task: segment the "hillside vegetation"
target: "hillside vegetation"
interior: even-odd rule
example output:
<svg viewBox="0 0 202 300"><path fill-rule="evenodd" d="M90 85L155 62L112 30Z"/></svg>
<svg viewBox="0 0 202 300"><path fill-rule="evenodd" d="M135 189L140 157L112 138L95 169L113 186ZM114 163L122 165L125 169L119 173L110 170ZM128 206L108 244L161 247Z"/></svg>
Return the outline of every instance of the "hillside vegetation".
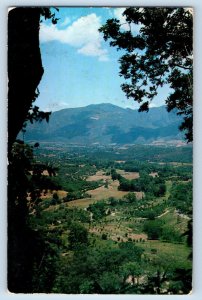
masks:
<svg viewBox="0 0 202 300"><path fill-rule="evenodd" d="M192 203L192 168L191 147L169 147L135 146L121 148L113 147L75 147L62 144L53 144L43 143L36 151L35 158L38 162L45 163L57 167L56 175L53 180L58 188L54 191L44 189L38 205L30 208L30 224L47 242L46 248L41 255L40 267L36 267L34 278L34 292L74 293L127 294L181 294L190 292L192 286L191 235ZM45 171L43 177L48 177Z"/></svg>
<svg viewBox="0 0 202 300"><path fill-rule="evenodd" d="M138 110L126 109L110 104L98 104L96 105L90 105L85 107L65 109L52 113L49 123L44 121L40 124L29 124L26 134L26 140L30 140L62 142L68 142L87 145L96 143L101 144L106 144L113 143L117 144L150 143L154 141L158 141L182 140L182 134L180 133L178 128L181 121L181 117L177 116L175 111L170 113L167 112L165 106L153 108L147 113L138 114Z"/></svg>

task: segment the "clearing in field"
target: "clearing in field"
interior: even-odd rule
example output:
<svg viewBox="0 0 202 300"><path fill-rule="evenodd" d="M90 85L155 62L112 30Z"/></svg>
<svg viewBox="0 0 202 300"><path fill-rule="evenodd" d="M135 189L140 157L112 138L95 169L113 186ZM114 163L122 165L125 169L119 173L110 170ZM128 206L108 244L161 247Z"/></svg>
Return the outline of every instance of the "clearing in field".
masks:
<svg viewBox="0 0 202 300"><path fill-rule="evenodd" d="M105 200L106 200L111 197L113 197L117 199L120 199L129 193L126 191L120 191L118 190L119 182L118 180L112 181L111 178L108 182L108 183L107 187L103 185L103 186L96 188L97 189L87 191L88 194L92 196L91 197L82 199L75 200L68 202L68 205L71 206L83 207L84 208L88 206L88 205L98 201ZM134 192L134 193L139 200L143 198L144 197L144 193L142 192ZM98 175L93 175L96 176Z"/></svg>
<svg viewBox="0 0 202 300"><path fill-rule="evenodd" d="M67 192L63 190L59 190L55 191L57 190L50 191L52 190L44 191L46 190L42 191L41 195L41 199L51 199L54 193L58 193L57 194L60 200L61 199L63 198L66 197L68 192Z"/></svg>
<svg viewBox="0 0 202 300"><path fill-rule="evenodd" d="M123 170L119 169L117 169L116 172L125 178L129 180L136 179L140 177L139 174L139 172L127 172Z"/></svg>
<svg viewBox="0 0 202 300"><path fill-rule="evenodd" d="M102 170L98 170L100 171L97 171L95 175L90 176L85 180L88 181L94 181L103 180L107 181L105 180L110 180L111 178L111 176L109 175L105 175L105 172Z"/></svg>

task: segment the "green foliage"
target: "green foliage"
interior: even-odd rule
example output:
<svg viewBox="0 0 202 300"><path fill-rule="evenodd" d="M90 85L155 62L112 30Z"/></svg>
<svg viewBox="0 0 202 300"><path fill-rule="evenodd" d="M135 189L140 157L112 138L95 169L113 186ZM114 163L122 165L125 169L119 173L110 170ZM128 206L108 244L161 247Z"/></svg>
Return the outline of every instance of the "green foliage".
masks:
<svg viewBox="0 0 202 300"><path fill-rule="evenodd" d="M48 123L50 118L51 112L47 112L39 111L39 107L38 106L34 106L32 105L27 114L26 118L24 122L22 131L25 132L26 132L26 127L28 122L30 122L32 125L35 122L41 122L45 119ZM39 94L38 92L35 97L37 98Z"/></svg>
<svg viewBox="0 0 202 300"><path fill-rule="evenodd" d="M83 179L80 177L72 178L74 177L68 178L67 176L63 177L60 173L57 178L55 180L56 184L59 182L62 188L63 189L69 192L74 193L80 192L80 197L82 193L88 190L92 190L97 188L103 183L96 181L87 181Z"/></svg>
<svg viewBox="0 0 202 300"><path fill-rule="evenodd" d="M114 205L115 207L118 203L118 200L113 197L110 197L108 200L109 205L113 207Z"/></svg>
<svg viewBox="0 0 202 300"><path fill-rule="evenodd" d="M185 214L191 216L192 214L192 182L188 182L186 183L180 183L182 184L177 183L173 185L169 199L169 203L176 208L179 213Z"/></svg>
<svg viewBox="0 0 202 300"><path fill-rule="evenodd" d="M153 241L134 243L134 239L130 234L143 232L144 228L149 237L158 239L157 243L185 243L185 237L180 235L187 223L184 223L182 230L178 230L178 225L165 222L164 217L156 218L166 211L168 202L153 193L145 192L145 198L137 200L134 192L130 192L121 199L111 198L91 204L87 209L72 208L65 203L58 203L58 195L55 191L51 199L39 200L40 194L32 190L32 197L35 201L35 207L29 217L29 226L34 229L39 240L31 250L38 252L34 256L33 267L30 271L33 280L32 291L36 292L73 293L95 293L104 294L108 293L123 294L142 294L147 293L150 287L150 293L156 293L156 288L151 282L153 277L157 278L157 267L152 259L159 258L161 251L153 246L157 251L153 254L148 244ZM165 182L168 187L167 194L172 193L171 183L167 184L166 180L171 177L174 172L180 176L184 173L185 167L162 166L157 164L132 162L130 168L138 166L140 175L139 183L146 188L150 183L159 186ZM80 178L82 172L84 177L99 170L97 166L89 170L84 166L85 158L84 156L73 165L74 156L69 163L72 171L78 169L80 173L76 180ZM172 293L179 292L178 288L185 290L185 282L181 282L173 277L175 265L166 278L170 285L165 288ZM53 152L55 156L50 157L49 164L61 168L65 158L72 155L67 152L62 157L61 152ZM48 158L49 152L38 147L37 152L42 154L37 156L38 166L34 172L41 174L45 165L44 152ZM107 165L109 170L124 169L124 163L118 164L118 168L110 161L111 167L100 159L99 163L100 169ZM65 165L65 170L55 172L57 178L59 173L66 173L69 167ZM152 172L158 172L158 177L154 178L148 175ZM28 179L31 179L30 165L27 165ZM29 156L31 152L27 148L24 152L20 146L21 151ZM108 230L108 225L113 224L113 231ZM163 281L160 285L160 293L164 288ZM190 172L187 168L186 172L190 177ZM111 237L115 234L116 242ZM142 275L145 279L145 283L142 282ZM165 261L161 263L165 269ZM35 213L36 207L40 213ZM74 194L81 192L75 190ZM127 169L131 164L127 163ZM126 280L130 277L131 282Z"/></svg>
<svg viewBox="0 0 202 300"><path fill-rule="evenodd" d="M145 207L143 207L140 205L139 205L140 207L137 207L138 209L134 211L132 215L137 217L146 218L150 220L154 220L157 217L164 213L167 206L165 203L161 203L163 204L154 205L145 205Z"/></svg>
<svg viewBox="0 0 202 300"><path fill-rule="evenodd" d="M66 202L78 199L88 198L89 197L90 199L91 195L88 194L80 191L76 191L74 192L69 192L66 197L63 198L63 201Z"/></svg>
<svg viewBox="0 0 202 300"><path fill-rule="evenodd" d="M125 264L122 267L122 273L124 278L126 279L130 276L132 276L132 281L133 285L137 284L135 283L135 278L137 278L137 283L139 278L143 273L142 267L141 267L140 263L134 262L129 262Z"/></svg>
<svg viewBox="0 0 202 300"><path fill-rule="evenodd" d="M83 247L87 246L88 242L88 232L84 226L78 223L72 223L70 227L70 231L68 235L69 249L72 250L77 250Z"/></svg>
<svg viewBox="0 0 202 300"><path fill-rule="evenodd" d="M59 236L56 239L56 235L58 235L58 231L50 234L42 229L39 236L35 241L35 247L36 253L34 253L34 264L32 278L32 286L33 284L32 291L34 293L39 293L42 291L45 293L50 293L55 279L58 272L59 250L61 243Z"/></svg>
<svg viewBox="0 0 202 300"><path fill-rule="evenodd" d="M135 259L140 259L138 254L137 247L131 247L126 246L119 249L107 249L105 248L99 249L95 247L93 249L89 247L85 249L85 252L81 249L75 253L74 260L70 260L62 271L63 272L57 276L56 283L54 290L55 292L72 293L98 293L102 294L111 293L120 293L121 290L125 285L122 274L122 266L127 263ZM131 257L131 253L134 255ZM136 254L132 253L135 251Z"/></svg>
<svg viewBox="0 0 202 300"><path fill-rule="evenodd" d="M153 178L153 177L144 172L143 172L141 173L140 174L140 178L129 180L121 176L120 175L119 182L119 190L126 191L147 192L154 195L155 196L159 197L164 195L166 191L166 187L163 180L158 177Z"/></svg>
<svg viewBox="0 0 202 300"><path fill-rule="evenodd" d="M131 98L141 104L138 111L148 111L150 103L158 93L158 89L164 85L168 85L174 90L165 100L169 111L176 108L179 109L177 113L184 116L184 120L180 127L181 130L186 130L185 136L188 141L192 141L192 108L193 86L193 25L193 15L188 9L182 8L126 8L123 14L128 24L128 30L123 30L122 24L116 19L107 20L106 24L98 30L103 33L105 40L110 40L110 46L115 47L119 50L123 50L127 53L120 58L120 76L123 76L127 83L122 83L122 88L128 98ZM141 26L138 31L137 23Z"/></svg>
<svg viewBox="0 0 202 300"><path fill-rule="evenodd" d="M104 240L107 240L107 234L103 233L101 237L103 241Z"/></svg>
<svg viewBox="0 0 202 300"><path fill-rule="evenodd" d="M106 217L106 210L108 206L106 202L104 201L100 201L93 204L90 204L88 207L88 211L92 213L92 216L94 220L98 220L104 217L105 215Z"/></svg>
<svg viewBox="0 0 202 300"><path fill-rule="evenodd" d="M133 193L128 193L125 197L124 195L124 200L125 198L127 202L131 203L135 203L137 200L136 195Z"/></svg>
<svg viewBox="0 0 202 300"><path fill-rule="evenodd" d="M119 247L127 256L128 254L131 260L140 261L141 259L141 255L143 254L144 250L137 246L132 242L128 241L129 242L121 242L119 245Z"/></svg>
<svg viewBox="0 0 202 300"><path fill-rule="evenodd" d="M183 237L181 233L173 226L165 226L165 224L162 228L162 231L160 239L167 242L179 243L183 242Z"/></svg>
<svg viewBox="0 0 202 300"><path fill-rule="evenodd" d="M89 294L93 293L94 286L93 285L93 281L91 280L84 280L79 287L79 289L80 293L85 294Z"/></svg>
<svg viewBox="0 0 202 300"><path fill-rule="evenodd" d="M147 233L148 237L148 239L158 240L161 236L162 232L162 221L160 220L150 220L146 222L145 221L144 228L144 232Z"/></svg>
<svg viewBox="0 0 202 300"><path fill-rule="evenodd" d="M192 288L192 270L190 269L185 269L187 270L180 268L176 268L174 271L173 281L171 283L169 289L172 294L177 294L180 290L181 292L182 293L187 294L191 292Z"/></svg>
<svg viewBox="0 0 202 300"><path fill-rule="evenodd" d="M41 254L44 256L43 261L47 258L49 249L45 244L45 239L46 240L41 231L35 232L35 228L31 227L30 214L34 214L37 218L41 213L41 190L45 188L50 189L57 189L58 187L53 184L49 177L43 175L44 170L48 171L50 175L54 174L54 170L51 167L44 164L37 163L34 158L33 152L35 147L24 144L21 140L13 144L9 159L10 159L8 177L9 181L8 186L8 234L9 238L8 242L9 272L8 276L9 288L13 291L23 291L32 292L36 289L34 281L39 263L38 259L43 259L37 256L40 254L35 246L39 241L40 248L45 250L46 254ZM38 284L43 290L50 291L46 282ZM28 194L30 199L28 200Z"/></svg>
<svg viewBox="0 0 202 300"><path fill-rule="evenodd" d="M44 7L39 9L41 10L41 15L46 19L50 19L52 23L53 24L57 24L57 22L59 19L55 17L55 12L52 12L52 8L50 8ZM60 10L56 7L53 8L54 9L57 11L58 11Z"/></svg>
<svg viewBox="0 0 202 300"><path fill-rule="evenodd" d="M181 235L186 226L186 221L181 229L182 224L173 223L173 214L171 224L164 216L157 218L169 209L170 201L165 200L172 191L172 184L175 174L179 178L185 174L190 178L191 167L184 165L175 166L133 161L122 163L107 162L105 158L101 159L89 171L84 167L89 154L85 154L84 148L79 153L83 155L80 162L75 156L76 150L65 154L54 152L55 156L51 156L51 164L65 161L65 155L73 159L69 161L71 172L75 172L76 167L79 172L78 181L82 171L85 178L85 172L94 174L105 166L116 175L118 169L130 168L140 174L139 182L143 188L152 192L145 192L145 198L137 200L134 192L129 192L123 199L111 198L91 204L86 210L68 207L64 204L46 211L44 204L46 200L39 204L42 210L40 216L32 223L32 227L42 227L52 228L52 237L48 239L61 255L56 261L56 268L53 272L54 281L51 288L54 293L97 293L101 294L110 293L126 294L135 293L157 293L156 282L159 287L159 293L166 289L173 293L183 286L185 282L179 282L173 276L176 267L175 264L165 277L170 285L165 287L162 279L167 262L162 261L163 271L158 276L157 272L158 268L154 261L160 256L162 250L157 249L154 245L147 249L149 243L154 241L146 241L138 244L133 242L134 238L129 237L130 231L122 231L124 226L128 226L133 233L146 232L151 239L158 239L157 243L176 243L185 244L185 237ZM72 242L73 246L69 248L69 233L71 238L71 229L75 223L89 229L87 243ZM116 235L116 242L111 239L111 231L106 231L105 226L111 222L121 232ZM169 187L163 199L156 194L155 186L160 187L165 184ZM157 172L158 176L154 178L148 174L152 172ZM145 284L141 283L140 277L145 275ZM131 283L126 282L127 276L131 277ZM67 173L68 166L61 173ZM153 246L156 252L150 252ZM111 281L107 282L110 273ZM145 246L145 252L140 248ZM76 158L76 165L72 164ZM42 275L41 282L45 281ZM45 270L43 276L47 276ZM78 167L81 163L83 167ZM129 148L128 152L133 151ZM45 151L46 155L50 153ZM127 239L128 242L122 241ZM169 184L165 181L169 180Z"/></svg>
<svg viewBox="0 0 202 300"><path fill-rule="evenodd" d="M180 147L171 146L135 145L129 145L123 149L118 146L106 146L98 147L88 146L75 148L75 147L61 143L53 143L49 144L41 142L40 147L37 151L37 156L42 162L47 163L47 160L59 168L58 175L61 181L63 177L68 182L71 178L75 178L79 177L84 179L86 176L95 175L96 170L105 169L122 169L126 171L131 171L135 172L144 171L149 174L151 172L162 171L162 176L165 171L175 172L179 169L190 173L192 166L184 163L192 164L192 145L188 145ZM175 168L171 167L173 162L178 163ZM118 163L117 160L124 161Z"/></svg>
<svg viewBox="0 0 202 300"><path fill-rule="evenodd" d="M119 180L123 177L121 175L117 173L115 169L112 169L111 172L111 177L113 181L115 180Z"/></svg>
<svg viewBox="0 0 202 300"><path fill-rule="evenodd" d="M58 194L56 193L57 192L53 193L53 196L51 201L51 205L55 205L61 203L61 199L60 201Z"/></svg>
<svg viewBox="0 0 202 300"><path fill-rule="evenodd" d="M121 284L121 280L119 276L114 272L110 272L106 271L101 275L99 281L98 279L98 283L101 288L103 294L115 294L119 293Z"/></svg>

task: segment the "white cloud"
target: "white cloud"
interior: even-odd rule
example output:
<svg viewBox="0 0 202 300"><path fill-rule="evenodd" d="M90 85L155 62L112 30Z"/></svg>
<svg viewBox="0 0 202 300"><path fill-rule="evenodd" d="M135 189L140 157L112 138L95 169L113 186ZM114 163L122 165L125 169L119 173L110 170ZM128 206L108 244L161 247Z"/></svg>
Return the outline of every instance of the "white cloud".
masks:
<svg viewBox="0 0 202 300"><path fill-rule="evenodd" d="M60 28L61 27L64 27L69 24L71 23L71 19L68 17L66 17L62 23L59 23Z"/></svg>
<svg viewBox="0 0 202 300"><path fill-rule="evenodd" d="M66 102L62 101L58 101L60 102L49 102L45 108L43 109L42 110L46 112L53 111L57 111L62 109L69 108L70 104Z"/></svg>
<svg viewBox="0 0 202 300"><path fill-rule="evenodd" d="M107 60L108 58L107 54L107 50L103 49L101 44L102 38L98 30L101 26L101 22L100 18L94 13L85 16L80 18L75 21L65 29L59 29L53 25L47 25L42 23L40 31L40 42L47 42L55 40L69 45L78 49L78 53L89 56L94 56L99 58L99 60Z"/></svg>
<svg viewBox="0 0 202 300"><path fill-rule="evenodd" d="M107 50L101 48L99 44L96 45L96 42L95 44L91 43L88 43L78 50L78 53L85 54L83 55L90 56L98 56L99 60L102 61L106 61L108 60L107 51Z"/></svg>
<svg viewBox="0 0 202 300"><path fill-rule="evenodd" d="M150 102L149 107L152 108L160 106L152 102Z"/></svg>
<svg viewBox="0 0 202 300"><path fill-rule="evenodd" d="M125 16L123 16L123 12L124 12L126 8L122 7L120 8L118 8L114 9L114 17L118 19L120 22L122 29L127 30L129 30L130 29L128 24L127 24Z"/></svg>

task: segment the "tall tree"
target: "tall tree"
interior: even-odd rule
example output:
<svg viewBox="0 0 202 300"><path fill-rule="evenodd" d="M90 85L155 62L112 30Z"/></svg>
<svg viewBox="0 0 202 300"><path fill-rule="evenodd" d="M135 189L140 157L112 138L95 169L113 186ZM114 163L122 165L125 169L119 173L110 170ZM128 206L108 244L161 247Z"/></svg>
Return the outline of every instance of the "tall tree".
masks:
<svg viewBox="0 0 202 300"><path fill-rule="evenodd" d="M168 85L172 90L165 100L167 106L167 110L170 111L176 108L178 114L183 116L183 121L179 130L185 130L185 136L188 142L192 141L193 137L192 130L192 118L193 110L192 106L193 88L193 16L192 9L186 8L135 8L129 7L123 13L126 23L122 24L116 19L110 19L98 30L104 34L104 40L110 40L110 46L115 47L119 50L124 50L126 53L119 59L120 67L120 76L124 77L126 82L122 84L122 89L128 98L132 98L140 104L139 111L148 111L150 103L158 93L158 88ZM128 23L128 29L125 27Z"/></svg>
<svg viewBox="0 0 202 300"><path fill-rule="evenodd" d="M39 43L39 35L40 19L42 15L46 19L51 19L54 25L57 21L55 14L48 8L38 8L19 7L10 10L8 17L8 98L8 150L11 151L12 144L15 142L16 137L27 121L40 121L44 119L48 120L50 113L40 112L38 107L33 104L39 94L38 85L44 72L42 64Z"/></svg>
<svg viewBox="0 0 202 300"><path fill-rule="evenodd" d="M16 138L19 132L25 125L26 121L42 120L44 118L48 119L50 113L40 112L38 107L33 105L38 94L37 87L43 74L43 70L39 45L39 34L40 16L51 19L54 24L56 20L49 8L36 8L20 7L9 10L8 19L8 116L8 158L9 162L8 169L8 287L11 292L33 292L33 276L34 264L41 259L37 247L40 243L40 247L45 249L45 243L38 233L33 230L29 225L29 210L27 198L29 192L33 196L32 199L35 203L40 195L40 189L32 179L36 179L40 177L43 169L37 170L33 163L33 148L30 147L19 141L16 144ZM33 171L33 176L29 172Z"/></svg>

